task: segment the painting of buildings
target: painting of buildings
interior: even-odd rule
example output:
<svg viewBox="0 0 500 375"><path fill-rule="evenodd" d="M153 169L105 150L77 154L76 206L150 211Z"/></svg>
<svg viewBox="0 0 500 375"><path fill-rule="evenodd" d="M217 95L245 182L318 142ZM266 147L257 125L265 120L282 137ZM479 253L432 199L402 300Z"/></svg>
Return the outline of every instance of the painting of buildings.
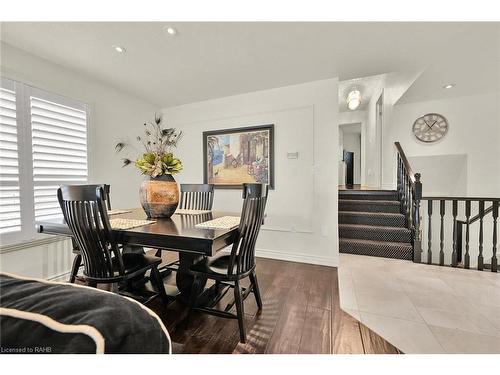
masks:
<svg viewBox="0 0 500 375"><path fill-rule="evenodd" d="M274 125L269 125L263 126L204 132L204 168L205 182L224 188L239 188L242 183L264 183L273 186L273 141Z"/></svg>

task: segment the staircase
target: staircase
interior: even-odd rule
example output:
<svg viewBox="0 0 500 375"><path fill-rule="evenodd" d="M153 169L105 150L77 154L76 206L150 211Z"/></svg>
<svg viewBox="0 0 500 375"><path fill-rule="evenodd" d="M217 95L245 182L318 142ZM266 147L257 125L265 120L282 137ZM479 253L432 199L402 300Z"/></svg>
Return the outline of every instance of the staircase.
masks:
<svg viewBox="0 0 500 375"><path fill-rule="evenodd" d="M340 252L344 253L410 260L413 260L413 249L411 241L411 231L407 229L405 215L400 212L401 207L397 191L383 190L339 190L339 242Z"/></svg>

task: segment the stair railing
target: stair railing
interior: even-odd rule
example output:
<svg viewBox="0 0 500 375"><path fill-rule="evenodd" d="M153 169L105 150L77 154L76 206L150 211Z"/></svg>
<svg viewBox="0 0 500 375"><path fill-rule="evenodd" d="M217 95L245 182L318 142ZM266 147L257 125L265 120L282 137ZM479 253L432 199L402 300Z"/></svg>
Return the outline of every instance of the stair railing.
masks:
<svg viewBox="0 0 500 375"><path fill-rule="evenodd" d="M482 271L486 268L490 268L492 272L497 272L498 268L497 253L497 224L499 212L500 198L449 197L423 197L422 200L426 200L428 204L427 212L428 216L428 240L427 263L432 265L432 226L433 202L438 201L439 205L440 226L439 235L439 261L438 265L445 266L445 255L444 251L445 247L444 239L446 230L444 220L446 213L446 203L451 201L453 222L452 235L452 247L451 266L456 267L460 265L469 270L470 266L470 229L471 225L479 220L477 269ZM484 235L484 219L491 213L492 215L492 237L491 256L489 265L484 263L485 256ZM465 216L465 220L461 220L457 219L458 214L460 207L464 208ZM463 230L465 226L465 253L462 257ZM477 206L478 215L471 217L472 211ZM485 205L491 203L491 206L485 209Z"/></svg>
<svg viewBox="0 0 500 375"><path fill-rule="evenodd" d="M458 263L463 263L465 269L470 269L470 256L469 252L470 246L469 244L470 240L470 225L474 223L482 218L486 217L489 213L493 212L493 205L484 210L484 214L482 216L479 212L475 217L469 219L467 216L465 220L457 220L457 259ZM464 226L466 230L466 253L464 258L463 256L463 240ZM482 270L485 266L481 259L478 259L478 269ZM466 203L466 215L470 216L470 209L471 211L470 203Z"/></svg>
<svg viewBox="0 0 500 375"><path fill-rule="evenodd" d="M477 269L482 270L489 267L493 273L498 271L497 249L498 239L498 232L497 227L500 202L500 198L460 197L422 197L422 185L419 173L414 173L399 142L395 142L397 153L397 187L398 197L401 203L400 210L405 215L407 228L411 231L414 262L421 262L422 256L422 234L420 208L421 201L427 201L428 228L427 233L427 263L432 264L432 221L434 201L439 202L439 261L436 265L445 266L445 219L447 202L451 204L451 214L453 219L452 230L452 249L450 266L455 267L462 266L468 269L471 263L470 254L470 226L479 221L478 236L478 246ZM484 220L491 212L492 226L491 256L489 264L484 263L485 256L484 235ZM465 219L461 220L457 218L460 208L465 212ZM462 250L465 230L465 255ZM472 211L477 207L477 215L471 217Z"/></svg>
<svg viewBox="0 0 500 375"><path fill-rule="evenodd" d="M421 175L413 172L405 154L399 142L395 142L397 154L397 188L398 198L401 203L400 210L405 216L406 220L406 226L411 232L413 251L413 262L421 263L422 245L422 232L420 226L421 219L420 212L420 204L422 197L422 184L420 180Z"/></svg>

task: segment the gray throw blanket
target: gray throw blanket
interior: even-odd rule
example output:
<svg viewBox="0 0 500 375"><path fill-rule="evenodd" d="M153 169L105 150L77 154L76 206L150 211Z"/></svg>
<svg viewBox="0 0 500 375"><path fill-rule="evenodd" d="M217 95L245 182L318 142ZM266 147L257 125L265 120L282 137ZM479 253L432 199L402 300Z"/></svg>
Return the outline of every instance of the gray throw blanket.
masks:
<svg viewBox="0 0 500 375"><path fill-rule="evenodd" d="M6 354L23 353L171 353L171 342L168 333L160 319L155 313L138 302L112 293L78 285L25 278L0 272L0 353Z"/></svg>

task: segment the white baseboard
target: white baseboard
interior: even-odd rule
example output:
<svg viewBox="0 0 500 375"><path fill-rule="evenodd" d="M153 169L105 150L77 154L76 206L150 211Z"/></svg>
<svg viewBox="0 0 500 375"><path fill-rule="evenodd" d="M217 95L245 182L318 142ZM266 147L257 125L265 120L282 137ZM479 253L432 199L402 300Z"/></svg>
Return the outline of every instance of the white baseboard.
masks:
<svg viewBox="0 0 500 375"><path fill-rule="evenodd" d="M66 271L66 272L56 275L52 276L47 278L47 280L51 281L64 282L69 280L69 278L71 271Z"/></svg>
<svg viewBox="0 0 500 375"><path fill-rule="evenodd" d="M295 262L311 264L327 266L334 267L338 267L338 259L327 257L309 254L299 253L286 253L278 251L266 249L256 249L256 256L258 257Z"/></svg>

